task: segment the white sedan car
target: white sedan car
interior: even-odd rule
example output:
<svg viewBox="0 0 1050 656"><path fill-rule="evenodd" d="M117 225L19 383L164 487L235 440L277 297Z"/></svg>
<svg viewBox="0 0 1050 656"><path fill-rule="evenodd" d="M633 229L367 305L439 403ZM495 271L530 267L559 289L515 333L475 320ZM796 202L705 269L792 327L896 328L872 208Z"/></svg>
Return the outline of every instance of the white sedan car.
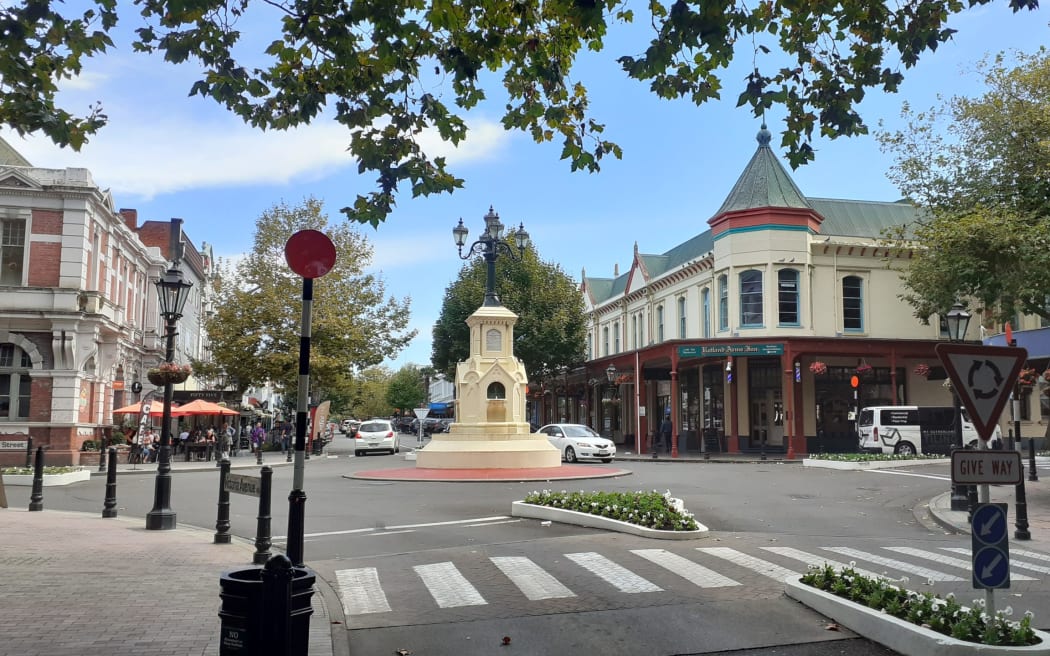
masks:
<svg viewBox="0 0 1050 656"><path fill-rule="evenodd" d="M399 452L397 434L390 421L383 419L371 419L361 423L354 438L354 446L355 456L359 457L373 451L387 452L394 454Z"/></svg>
<svg viewBox="0 0 1050 656"><path fill-rule="evenodd" d="M616 450L615 444L586 425L576 424L550 424L540 428L537 432L545 434L552 445L560 451L564 460L571 463L581 458L601 459L605 463L611 462L615 456Z"/></svg>

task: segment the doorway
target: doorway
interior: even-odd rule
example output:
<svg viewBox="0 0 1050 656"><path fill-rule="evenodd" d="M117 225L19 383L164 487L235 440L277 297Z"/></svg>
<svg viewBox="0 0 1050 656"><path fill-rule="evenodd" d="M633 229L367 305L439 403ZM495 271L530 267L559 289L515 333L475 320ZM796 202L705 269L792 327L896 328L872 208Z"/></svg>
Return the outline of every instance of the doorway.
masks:
<svg viewBox="0 0 1050 656"><path fill-rule="evenodd" d="M779 389L757 390L752 396L750 411L750 430L748 447L756 449L764 447L784 448L784 403Z"/></svg>

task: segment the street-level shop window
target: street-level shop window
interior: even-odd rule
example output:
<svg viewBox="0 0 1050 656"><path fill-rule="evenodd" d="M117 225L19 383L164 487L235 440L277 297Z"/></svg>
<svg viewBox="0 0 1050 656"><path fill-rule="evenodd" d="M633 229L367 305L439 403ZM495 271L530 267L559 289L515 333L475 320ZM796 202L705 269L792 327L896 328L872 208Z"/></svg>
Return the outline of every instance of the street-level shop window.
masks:
<svg viewBox="0 0 1050 656"><path fill-rule="evenodd" d="M0 420L15 419L27 419L29 415L31 388L31 379L28 372L32 367L32 361L27 353L13 343L0 344Z"/></svg>

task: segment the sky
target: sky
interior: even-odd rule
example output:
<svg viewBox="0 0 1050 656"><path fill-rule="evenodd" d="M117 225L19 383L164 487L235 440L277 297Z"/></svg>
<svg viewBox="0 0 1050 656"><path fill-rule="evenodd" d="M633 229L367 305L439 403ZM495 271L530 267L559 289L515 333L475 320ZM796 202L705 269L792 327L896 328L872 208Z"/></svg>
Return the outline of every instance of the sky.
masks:
<svg viewBox="0 0 1050 656"><path fill-rule="evenodd" d="M561 143L535 144L527 134L505 131L499 123L502 102L485 104L467 118L472 132L458 150L435 141L426 151L446 155L453 173L467 181L455 194L414 199L402 194L392 215L380 227L360 226L375 250L370 270L381 277L390 296L411 298L411 325L419 334L387 367L430 363L432 326L440 313L444 292L462 267L450 231L461 217L475 239L491 205L506 226L524 224L541 258L557 264L578 283L583 269L590 276L611 277L617 264L622 274L630 267L635 241L641 253L659 254L704 231L753 154L760 123L747 108L734 107L751 59L746 55L723 76L723 99L698 107L687 101L665 101L652 96L646 84L627 79L615 58L642 50L648 36L637 31L613 38L604 53L588 54L573 74L588 87L594 116L606 125L605 137L623 147L623 160L604 159L601 173L571 172L568 163L559 159ZM101 99L110 123L79 153L59 148L40 136L24 138L2 127L0 135L35 166L49 168L81 167L89 169L98 187L111 190L117 208L137 208L140 221L183 218L185 234L196 244L211 243L217 257L234 258L250 250L258 216L278 203L296 204L308 196L323 200L331 222L345 220L338 210L374 188L374 175L360 175L347 151L349 132L322 116L310 126L288 132L255 131L214 102L187 95L198 71L190 65L175 67L153 57L131 52L126 35L112 52L89 61L80 77L64 84L60 102L77 110ZM870 90L859 111L873 133L882 121L887 129L901 128L900 111L905 100L916 110L932 107L940 96L978 96L983 88L973 66L985 55L1013 49L1031 53L1048 41L1050 10L1012 14L1005 0L993 0L992 4L953 16L954 40L923 56L895 95ZM894 202L901 196L886 176L893 162L872 135L815 141L816 161L791 172L796 183L806 196ZM775 110L766 116L776 153L786 165L785 152L778 147L784 112Z"/></svg>

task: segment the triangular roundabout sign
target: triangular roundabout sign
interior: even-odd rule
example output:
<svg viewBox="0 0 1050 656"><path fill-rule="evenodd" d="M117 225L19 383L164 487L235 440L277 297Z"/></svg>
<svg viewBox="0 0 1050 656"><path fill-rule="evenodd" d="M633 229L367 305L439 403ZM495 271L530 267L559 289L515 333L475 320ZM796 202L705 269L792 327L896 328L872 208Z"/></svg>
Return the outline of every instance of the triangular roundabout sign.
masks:
<svg viewBox="0 0 1050 656"><path fill-rule="evenodd" d="M1027 358L1027 350L1023 348L984 346L946 343L936 345L935 350L963 404L980 438L985 441L991 437L1004 407L1013 389L1019 373Z"/></svg>

